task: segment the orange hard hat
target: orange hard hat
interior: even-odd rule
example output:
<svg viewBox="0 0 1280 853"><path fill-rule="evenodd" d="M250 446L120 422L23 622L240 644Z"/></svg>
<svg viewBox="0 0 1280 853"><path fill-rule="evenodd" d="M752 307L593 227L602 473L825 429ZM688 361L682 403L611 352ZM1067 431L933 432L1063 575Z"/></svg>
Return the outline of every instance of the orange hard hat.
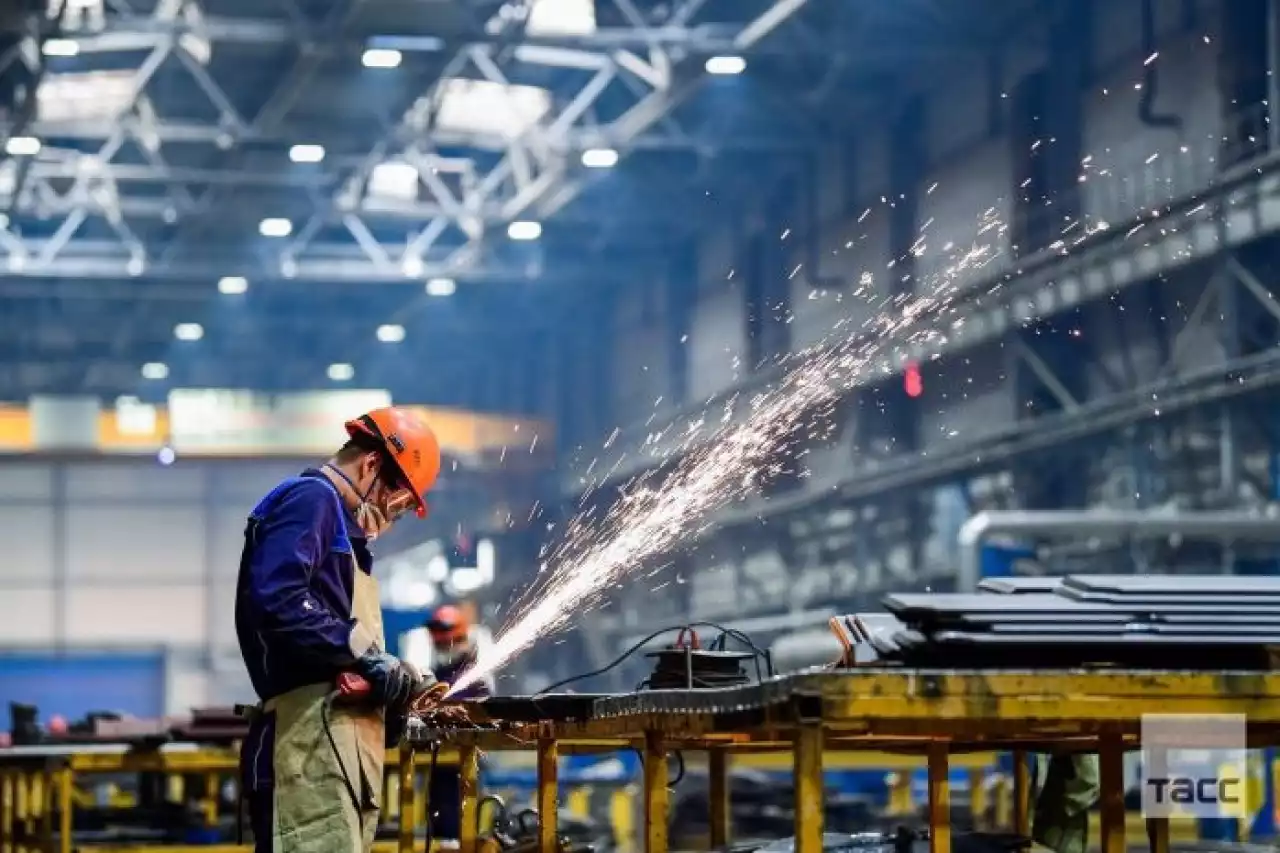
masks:
<svg viewBox="0 0 1280 853"><path fill-rule="evenodd" d="M426 624L433 641L437 642L453 641L465 639L469 632L470 626L468 616L461 608L451 605L443 605L434 611Z"/></svg>
<svg viewBox="0 0 1280 853"><path fill-rule="evenodd" d="M441 453L437 437L419 414L402 407L385 407L370 412L346 423L346 430L353 439L362 436L372 437L381 443L403 477L404 483L413 493L417 506L417 514L420 518L426 515L425 496L437 479L441 465Z"/></svg>

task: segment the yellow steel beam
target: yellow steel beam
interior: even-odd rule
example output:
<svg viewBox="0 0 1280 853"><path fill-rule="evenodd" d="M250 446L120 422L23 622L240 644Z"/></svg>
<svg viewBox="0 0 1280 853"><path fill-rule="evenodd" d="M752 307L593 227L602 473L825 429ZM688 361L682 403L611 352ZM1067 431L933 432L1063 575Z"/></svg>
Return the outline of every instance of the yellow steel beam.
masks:
<svg viewBox="0 0 1280 853"><path fill-rule="evenodd" d="M802 722L797 730L794 751L795 804L795 853L821 853L823 849L824 797L823 762L823 734L820 722Z"/></svg>
<svg viewBox="0 0 1280 853"><path fill-rule="evenodd" d="M1100 816L1101 820L1102 853L1126 853L1126 816L1124 800L1124 745L1116 735L1106 734L1099 739Z"/></svg>
<svg viewBox="0 0 1280 853"><path fill-rule="evenodd" d="M928 800L930 853L951 853L950 798L950 769L947 743L943 741L936 741L930 744L928 752Z"/></svg>
<svg viewBox="0 0 1280 853"><path fill-rule="evenodd" d="M728 847L731 835L731 823L729 769L729 755L722 749L712 749L708 754L709 764L710 838L712 848L718 850Z"/></svg>
<svg viewBox="0 0 1280 853"><path fill-rule="evenodd" d="M461 799L459 853L477 853L479 788L478 780L479 774L479 749L474 746L463 746L460 751L459 780Z"/></svg>
<svg viewBox="0 0 1280 853"><path fill-rule="evenodd" d="M644 806L645 840L644 853L667 853L668 841L669 804L667 747L661 734L656 732L646 733L644 753Z"/></svg>
<svg viewBox="0 0 1280 853"><path fill-rule="evenodd" d="M536 806L539 818L538 831L538 853L557 853L558 845L558 763L559 757L556 740L544 738L537 742L537 795Z"/></svg>
<svg viewBox="0 0 1280 853"><path fill-rule="evenodd" d="M1026 837L1031 835L1031 787L1029 757L1023 750L1016 750L1013 754L1013 796L1014 830L1016 834Z"/></svg>

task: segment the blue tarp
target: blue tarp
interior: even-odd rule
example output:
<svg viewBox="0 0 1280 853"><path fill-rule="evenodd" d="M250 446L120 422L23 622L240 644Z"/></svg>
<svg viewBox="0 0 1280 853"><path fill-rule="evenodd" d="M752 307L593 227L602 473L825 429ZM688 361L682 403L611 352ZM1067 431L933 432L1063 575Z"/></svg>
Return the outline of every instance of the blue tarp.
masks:
<svg viewBox="0 0 1280 853"><path fill-rule="evenodd" d="M3 729L8 730L8 704L13 701L38 706L41 721L46 722L56 714L70 721L82 718L90 711L117 711L141 717L159 717L165 713L165 665L163 653L136 654L0 654L0 713L7 719Z"/></svg>

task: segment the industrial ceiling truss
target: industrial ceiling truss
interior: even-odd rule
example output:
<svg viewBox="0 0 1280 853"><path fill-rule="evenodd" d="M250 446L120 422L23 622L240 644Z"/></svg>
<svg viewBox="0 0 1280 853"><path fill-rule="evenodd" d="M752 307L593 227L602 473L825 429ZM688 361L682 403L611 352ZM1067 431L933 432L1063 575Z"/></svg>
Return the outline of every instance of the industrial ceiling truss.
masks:
<svg viewBox="0 0 1280 853"><path fill-rule="evenodd" d="M728 23L703 21L709 0L683 0L655 7L640 0L539 0L410 4L402 16L430 35L389 31L377 24L380 0L337 1L324 16L311 15L306 0L263 0L241 15L223 13L224 0L161 0L144 14L135 0L61 0L35 34L9 50L5 67L20 63L29 71L35 101L11 109L0 173L0 202L7 210L0 238L8 269L13 275L64 278L207 278L212 271L254 278L366 282L444 277L525 278L540 272L542 231L573 224L571 205L591 180L634 151L714 151L785 144L778 138L699 134L675 119L674 112L705 82L711 57L743 58L805 5L805 0L743 0L755 16Z"/></svg>

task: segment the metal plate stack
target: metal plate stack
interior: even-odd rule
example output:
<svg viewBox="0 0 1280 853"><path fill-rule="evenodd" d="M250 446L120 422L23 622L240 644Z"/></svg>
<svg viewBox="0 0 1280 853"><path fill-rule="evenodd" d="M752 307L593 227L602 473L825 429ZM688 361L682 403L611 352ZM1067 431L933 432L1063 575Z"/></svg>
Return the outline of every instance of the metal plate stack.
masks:
<svg viewBox="0 0 1280 853"><path fill-rule="evenodd" d="M1272 669L1270 647L1280 645L1280 577L1078 575L1055 579L996 579L985 581L979 594L903 594L886 596L883 604L901 628L881 628L860 639L872 645L882 659L918 666L961 667L1067 667L1098 666L1229 669ZM851 619L866 623L868 614L859 614Z"/></svg>

